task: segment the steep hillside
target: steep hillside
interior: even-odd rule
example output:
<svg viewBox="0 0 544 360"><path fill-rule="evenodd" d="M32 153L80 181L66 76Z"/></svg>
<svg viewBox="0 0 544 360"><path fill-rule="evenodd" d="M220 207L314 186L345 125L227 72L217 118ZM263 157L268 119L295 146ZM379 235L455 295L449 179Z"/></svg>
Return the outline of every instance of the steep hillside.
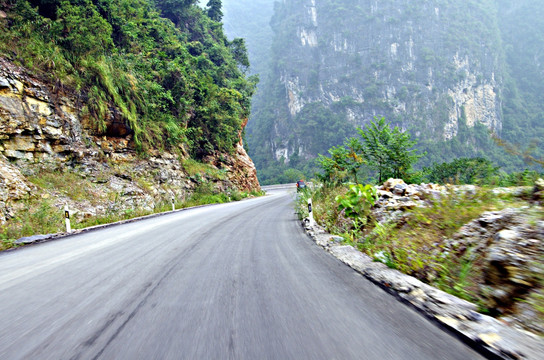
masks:
<svg viewBox="0 0 544 360"><path fill-rule="evenodd" d="M510 157L492 141L490 134L518 142L520 138L514 134L514 130L523 132L523 138L528 139L528 121L516 111L510 93L518 86L517 79L527 76L526 69L515 63L515 46L516 39L531 30L527 27L508 32L508 26L514 26L514 21L505 13L520 12L521 6L499 6L496 0L474 0L461 2L442 0L417 2L402 0L375 1L371 0L287 0L277 5L271 24L275 33L270 76L262 80L262 90L255 100L252 120L248 129L250 150L263 179L274 177L289 167L311 171L309 164L318 153L325 153L330 146L341 143L346 134L352 134L355 127L363 126L376 116L384 116L394 124L409 130L428 153L422 161L423 166L461 156L484 156L511 168L526 166L519 160ZM529 102L541 110L542 105L535 99ZM534 46L525 51L535 51L543 46ZM533 115L540 120L539 110L535 110ZM508 33L503 41L502 32Z"/></svg>
<svg viewBox="0 0 544 360"><path fill-rule="evenodd" d="M0 1L0 223L7 224L3 230L24 225L25 208L30 207L30 213L40 216L40 209L55 209L67 204L79 211L81 221L96 217L152 209L174 198L176 202L189 199L195 191L210 195L224 193L226 198L239 192L259 190L255 169L242 144L242 133L249 115L250 99L256 84L246 78L242 70L248 57L239 41L227 42L213 7L202 10L191 1L162 1L156 3L144 0L74 1Z"/></svg>

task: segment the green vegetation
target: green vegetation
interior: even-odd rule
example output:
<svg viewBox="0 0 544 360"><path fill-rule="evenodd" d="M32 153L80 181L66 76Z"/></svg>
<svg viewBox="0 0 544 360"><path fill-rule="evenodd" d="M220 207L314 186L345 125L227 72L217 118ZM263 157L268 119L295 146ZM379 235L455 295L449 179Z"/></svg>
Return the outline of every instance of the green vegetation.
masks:
<svg viewBox="0 0 544 360"><path fill-rule="evenodd" d="M211 154L232 152L239 139L242 121L250 115L250 100L256 85L256 78L246 78L244 72L249 65L243 40L237 39L229 43L223 33L221 21L221 1L209 1L207 11L198 7L195 0L138 1L118 0L1 0L0 7L8 16L0 21L0 54L26 67L55 85L53 90L60 94L64 91L77 91L84 105L82 112L92 119L97 135L117 135L109 126L108 118L115 109L129 128L134 144L143 155L151 148L162 148L190 154L199 160Z"/></svg>
<svg viewBox="0 0 544 360"><path fill-rule="evenodd" d="M184 169L190 177L195 178L201 178L205 176L217 179L224 179L225 175L224 170L220 170L208 164L197 161L189 158L182 161L182 165Z"/></svg>
<svg viewBox="0 0 544 360"><path fill-rule="evenodd" d="M25 208L17 213L16 217L3 227L0 236L0 250L5 250L15 246L14 240L21 237L33 235L37 233L45 234L63 231L64 223L63 211L55 206L50 198L46 197L44 198L41 197L28 200L21 204Z"/></svg>
<svg viewBox="0 0 544 360"><path fill-rule="evenodd" d="M335 201L339 204L337 209L344 212L346 216L353 219L355 223L364 226L367 224L368 218L371 209L377 200L377 193L375 187L371 185L366 185L358 184L356 185L349 185L349 189L347 193L343 195L339 195L335 197Z"/></svg>
<svg viewBox="0 0 544 360"><path fill-rule="evenodd" d="M483 301L478 286L482 283L484 254L470 248L453 248L449 240L464 225L480 216L483 212L500 210L510 207L516 208L528 204L522 198L495 194L488 188L479 188L474 192L457 192L452 189L442 197L426 199L428 206L404 210L401 218L383 222L378 222L375 217L374 201L375 191L371 191L369 185L331 185L324 184L299 195L297 206L297 211L301 217L307 216L305 203L309 197L313 199L314 219L330 233L342 236L346 244L354 246L374 259L452 294L481 305ZM542 220L544 213L537 207L527 210L527 216ZM542 302L537 294L532 302Z"/></svg>
<svg viewBox="0 0 544 360"><path fill-rule="evenodd" d="M366 158L368 163L378 174L378 182L380 183L387 178L391 177L396 178L405 178L411 169L413 164L423 155L416 154L417 150L411 149L417 142L411 140L411 135L405 131L401 131L396 125L392 131L389 125L383 117L372 122L366 128L357 130L363 139L362 148L362 153Z"/></svg>
<svg viewBox="0 0 544 360"><path fill-rule="evenodd" d="M492 186L526 186L534 184L535 180L544 175L534 170L525 170L521 172L505 173L501 168L485 158L459 158L450 162L436 163L429 167L425 167L421 170L413 170L414 166L423 155L417 154L417 142L411 140L410 133L401 131L398 127L391 129L390 125L383 117L374 119L367 127L357 130L360 136L347 138L342 146L334 146L328 150L329 158L320 154L316 162L320 171L316 174L320 180L330 185L337 185L349 180L358 184L360 178L365 178L366 182L372 182L380 184L388 178L398 178L410 183L465 184L472 184Z"/></svg>
<svg viewBox="0 0 544 360"><path fill-rule="evenodd" d="M370 230L368 236L361 240L359 248L372 256L378 252L386 252L395 263L395 267L404 272L425 280L431 279L435 277L443 278L447 275L455 280L460 276L461 268L454 274L444 274L444 272L451 272L451 268L442 266L449 262L447 251L443 246L442 241L451 238L463 225L479 216L482 212L504 209L507 205L492 195L486 190L482 190L476 194L456 194L452 192L442 198L432 201L430 206L423 208L415 208L407 212L403 223L394 225L380 225L377 231ZM452 286L443 286L445 290Z"/></svg>
<svg viewBox="0 0 544 360"><path fill-rule="evenodd" d="M350 145L348 140L348 144L344 146L336 146L328 150L330 157L319 155L318 161L321 167L324 171L323 180L330 182L340 181L348 176L352 177L355 183L358 183L358 174L359 170L363 164L363 158L357 154L356 149ZM354 139L356 143L352 145L358 145L358 139Z"/></svg>
<svg viewBox="0 0 544 360"><path fill-rule="evenodd" d="M460 158L454 160L450 163L435 164L429 169L425 169L428 173L428 182L446 184L444 183L467 184L471 184L488 179L497 173L498 167L493 166L489 160L482 158L475 158L471 159L467 158Z"/></svg>
<svg viewBox="0 0 544 360"><path fill-rule="evenodd" d="M390 124L383 118L375 118L366 128L358 129L359 137L345 139L344 146L333 147L329 150L330 158L319 155L317 160L323 172L320 179L330 182L344 181L348 176L358 184L358 175L363 169L368 174L373 172L377 178L378 184L389 177L406 179L409 175L413 165L421 156L413 148L416 142L411 140L410 134L395 127L391 129Z"/></svg>
<svg viewBox="0 0 544 360"><path fill-rule="evenodd" d="M162 195L156 195L147 180L139 177L138 185L143 194L147 195L153 201L134 205L134 199L129 198L107 186L110 177L120 172L122 169L113 170L99 178L87 178L82 174L61 169L44 168L28 179L38 187L35 196L20 203L15 212L15 216L3 225L0 235L0 251L14 247L16 239L37 234L47 234L65 231L63 212L64 204L79 204L75 208L84 209L89 208L99 210L95 213L75 213L72 219L72 228L77 229L129 219L172 210L171 195L170 188L164 187ZM184 163L184 168L194 171L193 177L198 175L198 185L187 198L177 198L174 203L177 209L207 204L222 203L241 200L248 197L261 196L259 192L244 192L233 189L223 192L213 189L213 183L209 179L221 180L215 168L215 173L210 166L189 160ZM127 171L123 171L124 176L138 177Z"/></svg>

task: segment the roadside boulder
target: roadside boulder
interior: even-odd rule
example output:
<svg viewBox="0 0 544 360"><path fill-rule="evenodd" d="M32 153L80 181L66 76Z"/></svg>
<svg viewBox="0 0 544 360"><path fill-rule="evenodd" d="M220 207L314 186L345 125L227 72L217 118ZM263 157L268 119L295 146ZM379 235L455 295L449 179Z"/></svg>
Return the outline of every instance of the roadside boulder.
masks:
<svg viewBox="0 0 544 360"><path fill-rule="evenodd" d="M391 178L387 180L383 185L384 190L392 192L394 192L395 187L399 186L399 189L406 189L406 183L401 179L397 179Z"/></svg>

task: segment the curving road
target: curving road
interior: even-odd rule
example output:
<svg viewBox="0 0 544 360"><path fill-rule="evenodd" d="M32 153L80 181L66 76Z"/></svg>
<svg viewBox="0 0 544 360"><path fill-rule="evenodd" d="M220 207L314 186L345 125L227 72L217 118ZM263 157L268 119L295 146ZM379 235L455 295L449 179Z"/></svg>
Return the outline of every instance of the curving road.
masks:
<svg viewBox="0 0 544 360"><path fill-rule="evenodd" d="M0 254L0 359L387 359L481 359L480 355L383 291L319 248L304 234L292 209L293 191L271 190L270 196L241 202L194 209L77 235Z"/></svg>

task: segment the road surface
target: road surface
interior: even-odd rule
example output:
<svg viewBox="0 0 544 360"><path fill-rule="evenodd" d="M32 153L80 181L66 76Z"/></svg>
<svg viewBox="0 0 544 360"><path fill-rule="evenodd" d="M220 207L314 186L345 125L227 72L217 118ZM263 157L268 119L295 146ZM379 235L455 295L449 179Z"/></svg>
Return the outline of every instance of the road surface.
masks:
<svg viewBox="0 0 544 360"><path fill-rule="evenodd" d="M481 359L480 355L380 289L318 247L303 233L292 207L294 192L279 189L262 198L189 210L73 236L0 254L0 359L325 359Z"/></svg>

